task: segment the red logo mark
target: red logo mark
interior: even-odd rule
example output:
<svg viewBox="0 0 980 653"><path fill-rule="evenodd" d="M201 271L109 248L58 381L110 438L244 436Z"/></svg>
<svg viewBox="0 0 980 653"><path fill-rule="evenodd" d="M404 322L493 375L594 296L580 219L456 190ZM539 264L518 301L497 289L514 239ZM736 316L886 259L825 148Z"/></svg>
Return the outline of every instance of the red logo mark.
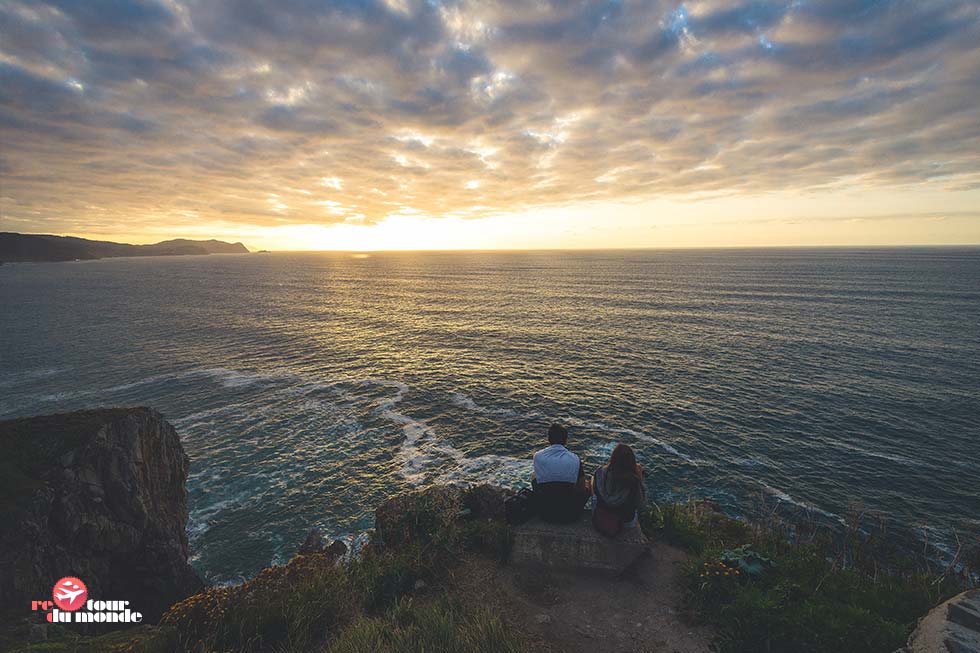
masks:
<svg viewBox="0 0 980 653"><path fill-rule="evenodd" d="M87 597L87 589L84 583L79 579L75 577L64 577L55 584L53 590L53 596L55 603L60 610L67 611L74 611L79 609L85 604Z"/></svg>

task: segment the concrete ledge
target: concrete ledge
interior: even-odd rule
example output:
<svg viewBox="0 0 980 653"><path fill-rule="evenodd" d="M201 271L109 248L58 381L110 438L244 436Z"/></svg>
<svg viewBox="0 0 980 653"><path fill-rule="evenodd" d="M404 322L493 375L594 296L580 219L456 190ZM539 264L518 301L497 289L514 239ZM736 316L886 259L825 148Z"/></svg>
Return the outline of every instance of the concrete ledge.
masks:
<svg viewBox="0 0 980 653"><path fill-rule="evenodd" d="M608 538L595 531L591 523L591 513L583 510L583 516L578 522L566 525L552 524L535 519L523 525L513 527L514 540L510 560L516 565L541 565L549 567L621 573L648 551L648 542L639 528L626 529L615 539Z"/></svg>

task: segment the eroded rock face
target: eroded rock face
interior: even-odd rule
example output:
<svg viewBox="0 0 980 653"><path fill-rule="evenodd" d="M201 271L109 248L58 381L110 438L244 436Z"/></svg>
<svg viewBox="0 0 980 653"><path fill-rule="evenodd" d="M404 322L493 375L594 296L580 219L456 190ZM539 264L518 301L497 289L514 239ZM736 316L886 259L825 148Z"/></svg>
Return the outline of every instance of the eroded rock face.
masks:
<svg viewBox="0 0 980 653"><path fill-rule="evenodd" d="M980 590L969 590L958 595L941 604L928 613L920 622L910 638L905 650L909 653L930 653L937 652L960 653L980 653Z"/></svg>
<svg viewBox="0 0 980 653"><path fill-rule="evenodd" d="M186 480L189 462L174 428L156 411L146 407L87 411L0 422L0 441L5 449L28 453L23 459L19 482L4 503L0 536L0 607L29 611L31 600L50 600L53 584L62 576L76 576L86 582L90 600L126 600L149 621L155 621L169 605L202 589L202 582L188 563Z"/></svg>

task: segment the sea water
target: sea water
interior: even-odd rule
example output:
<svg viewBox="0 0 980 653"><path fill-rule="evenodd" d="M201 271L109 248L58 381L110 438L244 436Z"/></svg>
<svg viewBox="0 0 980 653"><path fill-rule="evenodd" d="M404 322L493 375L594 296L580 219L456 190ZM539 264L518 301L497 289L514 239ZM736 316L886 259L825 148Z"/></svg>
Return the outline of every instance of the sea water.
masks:
<svg viewBox="0 0 980 653"><path fill-rule="evenodd" d="M231 582L289 558L310 528L348 540L372 526L373 507L393 493L434 483L487 481L519 488L529 482L531 454L543 445L548 424L561 420L588 470L603 462L617 442L630 443L647 472L650 495L660 500L708 496L736 515L776 510L787 517L839 524L856 511L867 511L938 555L980 532L980 254L977 248L900 248L561 252L297 253L119 259L69 263L9 264L0 268L0 419L99 406L146 405L157 408L176 426L192 462L188 481L192 562L209 582Z"/></svg>

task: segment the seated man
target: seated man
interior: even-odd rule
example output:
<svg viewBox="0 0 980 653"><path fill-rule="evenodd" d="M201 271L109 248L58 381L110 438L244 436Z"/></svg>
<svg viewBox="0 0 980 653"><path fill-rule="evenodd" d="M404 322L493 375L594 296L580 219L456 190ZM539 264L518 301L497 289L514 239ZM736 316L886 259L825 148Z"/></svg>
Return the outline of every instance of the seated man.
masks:
<svg viewBox="0 0 980 653"><path fill-rule="evenodd" d="M591 490L585 477L580 458L566 448L568 434L567 429L558 424L553 424L548 430L548 438L550 446L534 454L532 485L534 492L534 502L538 515L542 520L553 523L571 523L581 518L584 507L591 494Z"/></svg>

